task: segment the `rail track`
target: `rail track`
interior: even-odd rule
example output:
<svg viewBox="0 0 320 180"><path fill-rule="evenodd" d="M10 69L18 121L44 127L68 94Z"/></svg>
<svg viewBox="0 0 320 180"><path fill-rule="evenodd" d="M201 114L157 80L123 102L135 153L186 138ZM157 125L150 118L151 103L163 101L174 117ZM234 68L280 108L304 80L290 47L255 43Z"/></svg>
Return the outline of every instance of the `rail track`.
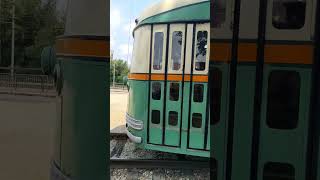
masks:
<svg viewBox="0 0 320 180"><path fill-rule="evenodd" d="M111 131L110 136L110 140L127 140L128 138L127 134L123 133L112 133Z"/></svg>
<svg viewBox="0 0 320 180"><path fill-rule="evenodd" d="M110 159L110 168L115 169L131 169L135 168L142 169L205 169L210 168L210 161L200 161L180 160L171 160L143 159L112 159L114 158Z"/></svg>

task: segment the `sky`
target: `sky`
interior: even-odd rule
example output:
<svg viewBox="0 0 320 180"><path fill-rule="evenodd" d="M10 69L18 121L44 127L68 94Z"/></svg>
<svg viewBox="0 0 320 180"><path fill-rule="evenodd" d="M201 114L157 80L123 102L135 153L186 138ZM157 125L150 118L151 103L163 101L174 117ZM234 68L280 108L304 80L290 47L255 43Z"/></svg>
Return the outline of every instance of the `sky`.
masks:
<svg viewBox="0 0 320 180"><path fill-rule="evenodd" d="M133 30L135 25L135 21L143 11L146 8L155 3L159 2L159 0L111 0L110 8L110 17L111 33L110 37L111 49L113 52L113 59L121 59L126 61L130 64L132 56L133 42L132 30ZM129 47L129 53L127 52Z"/></svg>

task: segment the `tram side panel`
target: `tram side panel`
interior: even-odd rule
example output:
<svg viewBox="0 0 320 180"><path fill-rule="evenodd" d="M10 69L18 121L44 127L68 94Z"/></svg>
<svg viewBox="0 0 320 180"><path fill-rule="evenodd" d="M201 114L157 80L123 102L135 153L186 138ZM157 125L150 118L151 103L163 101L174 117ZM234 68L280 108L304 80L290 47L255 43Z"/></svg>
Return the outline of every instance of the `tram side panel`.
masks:
<svg viewBox="0 0 320 180"><path fill-rule="evenodd" d="M149 68L150 83L149 106L149 116L147 129L146 133L147 139L147 143L155 145L160 145L164 144L163 140L166 139L163 137L164 133L164 121L165 117L164 108L164 103L166 100L167 95L166 94L165 84L166 85L164 78L166 65L166 56L167 50L166 45L168 40L167 29L167 25L154 25L152 28L152 42L151 49L152 47L151 65Z"/></svg>
<svg viewBox="0 0 320 180"><path fill-rule="evenodd" d="M283 176L292 177L298 180L306 179L308 138L311 80L311 75L313 59L312 30L314 27L312 11L315 1L311 0L299 1L290 1L289 5L282 1L274 0L276 1L269 1L267 5L266 40L264 60L262 98L261 109L258 165L258 179L262 179L270 177L280 169L283 171ZM284 18L286 16L283 7L287 13L292 12L297 19L293 20Z"/></svg>
<svg viewBox="0 0 320 180"><path fill-rule="evenodd" d="M258 126L253 126L254 100L255 91L257 51L257 33L258 22L252 14L258 14L259 4L250 2L242 1L241 7L237 70L235 113L233 137L232 162L226 162L225 154L220 151L226 144L226 137L231 133L226 129L228 121L222 130L216 137L215 135L219 130L213 124L212 133L212 146L214 150L213 156L217 161L218 179L225 179L224 170L220 170L221 163L232 163L232 179L250 179L252 165L251 161L253 157L253 153L257 153L257 167L252 168L257 168L258 180L267 179L273 176L279 177L283 176L301 180L305 179L307 166L306 162L307 154L311 80L311 75L313 56L312 34L314 27L314 14L313 7L316 2L311 0L299 1L268 1L266 23L266 43L264 47L264 63L262 85L261 110ZM228 62L232 45L230 35L228 39L227 31L232 28L224 26L224 21L228 25L233 17L228 8L232 10L232 5L228 6L229 1L220 2L216 1L219 5L226 6L212 13L216 16L222 18L213 23L214 28L211 42L213 66L211 70L223 72L222 66L229 67ZM258 143L253 145L259 150L252 153L252 136L258 137ZM286 12L292 12L297 19L295 20L286 19ZM258 134L254 133L257 128L261 128ZM220 117L220 121L229 119ZM219 115L224 115L222 108ZM226 63L220 61L225 57ZM245 8L253 9L255 11L249 11ZM228 104L229 100L224 100ZM256 27L248 27L253 25Z"/></svg>
<svg viewBox="0 0 320 180"><path fill-rule="evenodd" d="M148 117L149 81L148 71L149 71L150 42L151 30L150 26L145 26L136 30L134 33L135 40L134 41L133 60L131 66L129 78L129 91L127 113L126 119L127 123L127 132L132 138L136 143L142 147L142 143L146 143L146 132L148 123L147 121Z"/></svg>
<svg viewBox="0 0 320 180"><path fill-rule="evenodd" d="M232 13L233 15L233 1L229 0L220 0L218 1L214 1L211 5L211 22L210 47L211 51L210 58L210 77L209 86L211 86L212 95L210 98L210 118L211 122L210 135L211 155L215 162L212 168L216 169L214 177L218 180L222 180L225 179L226 155L226 151L228 131L229 93L229 81L230 67L231 49L232 29L230 25L233 20Z"/></svg>
<svg viewBox="0 0 320 180"><path fill-rule="evenodd" d="M257 53L257 49L256 44L258 39L259 1L241 0L239 31L239 38L237 60L237 68L236 72L237 76L236 80L235 97L235 104L233 138L232 169L231 171L233 180L244 179L249 179L251 172L252 146L253 140L252 142L254 115L254 106L256 83Z"/></svg>

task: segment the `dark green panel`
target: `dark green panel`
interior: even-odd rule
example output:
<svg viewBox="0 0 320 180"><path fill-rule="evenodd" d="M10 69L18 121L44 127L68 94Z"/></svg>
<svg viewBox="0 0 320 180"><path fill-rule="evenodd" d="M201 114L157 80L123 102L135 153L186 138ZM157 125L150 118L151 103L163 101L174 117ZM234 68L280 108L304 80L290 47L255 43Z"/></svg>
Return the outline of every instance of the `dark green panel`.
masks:
<svg viewBox="0 0 320 180"><path fill-rule="evenodd" d="M149 96L145 95L148 94L149 90L148 91L149 86L149 82L147 81L143 81L129 80L129 91L128 100L127 113L133 118L137 120L139 120L143 122L143 130L136 130L132 128L129 127L128 129L133 135L138 137L142 137L142 143L145 143L147 130L147 124L148 106L148 102ZM139 144L140 146L143 144Z"/></svg>
<svg viewBox="0 0 320 180"><path fill-rule="evenodd" d="M205 129L206 115L207 97L206 99L207 91L207 83L192 83L191 105L190 114L190 121L189 140L189 148L198 149L205 149L204 145ZM201 102L195 102L194 99L194 85L203 85L203 101ZM194 117L200 117L201 119L201 124L199 123L200 127L194 126L195 122L194 124L196 118Z"/></svg>
<svg viewBox="0 0 320 180"><path fill-rule="evenodd" d="M188 131L189 110L190 86L190 82L185 82L184 85L183 105L182 114L183 118L182 119L182 124L181 141L181 148L186 149L187 149Z"/></svg>
<svg viewBox="0 0 320 180"><path fill-rule="evenodd" d="M109 129L109 95L107 95L108 84L108 80L107 76L109 68L107 62L95 62L88 59L77 60L73 59L65 58L60 61L63 77L62 101L61 144L61 169L65 174L70 176L74 179L83 180L91 179L104 180L107 178L107 157L108 157L106 140Z"/></svg>
<svg viewBox="0 0 320 180"><path fill-rule="evenodd" d="M149 126L149 143L156 144L162 144L163 130L163 112L164 106L163 108L164 96L164 82L160 81L152 81L151 84L151 88L149 98L150 96L150 103ZM160 100L154 100L152 97L152 87L153 83L160 83L161 85L161 96ZM159 123L153 123L152 120L152 112L154 111L158 111L159 113Z"/></svg>
<svg viewBox="0 0 320 180"><path fill-rule="evenodd" d="M180 142L180 131L181 117L181 113L182 93L182 83L180 82L172 82L168 81L167 83L167 87L166 106L166 116L165 139L165 145L175 146L179 146ZM176 101L171 99L172 94L170 93L170 89L171 83L175 83L179 84L179 93L178 97ZM170 125L169 123L170 119L169 115L170 111L175 112L178 114L177 123L176 125Z"/></svg>
<svg viewBox="0 0 320 180"><path fill-rule="evenodd" d="M197 21L210 20L210 1L205 1L207 2L203 2L190 5L181 8L177 8L148 18L142 21L139 25L153 23L166 23L178 21ZM192 13L189 12L194 12Z"/></svg>
<svg viewBox="0 0 320 180"><path fill-rule="evenodd" d="M211 150L212 157L217 160L217 169L216 173L217 173L218 180L223 180L224 178L225 164L226 152L227 130L228 108L228 94L229 90L228 86L229 78L229 64L216 64L210 63L210 70L214 67L219 69L222 73L222 84L221 105L220 120L216 123L211 125L210 131L211 131L210 137L211 143L210 141L211 146L210 150Z"/></svg>
<svg viewBox="0 0 320 180"><path fill-rule="evenodd" d="M307 143L308 126L310 98L311 82L311 68L285 67L278 67L274 65L266 65L264 73L263 92L263 97L261 119L261 132L259 148L260 149L259 156L258 171L258 175L259 180L263 180L263 169L266 163L271 162L291 164L294 168L295 174L295 180L303 180L305 179ZM300 91L299 106L298 123L296 128L292 129L280 129L270 128L266 123L268 83L270 73L274 70L284 70L295 71L299 73L300 77Z"/></svg>
<svg viewBox="0 0 320 180"><path fill-rule="evenodd" d="M237 82L236 89L235 110L234 131L232 169L232 180L246 179L250 179L251 157L252 134L253 120L254 103L255 85L255 66L249 66L239 65L237 68Z"/></svg>

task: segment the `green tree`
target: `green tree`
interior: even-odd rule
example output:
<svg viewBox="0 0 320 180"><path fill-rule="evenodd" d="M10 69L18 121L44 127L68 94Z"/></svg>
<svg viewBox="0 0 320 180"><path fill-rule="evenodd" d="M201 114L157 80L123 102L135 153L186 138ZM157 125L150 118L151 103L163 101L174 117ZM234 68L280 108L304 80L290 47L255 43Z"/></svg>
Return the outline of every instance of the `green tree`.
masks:
<svg viewBox="0 0 320 180"><path fill-rule="evenodd" d="M41 0L15 0L16 13L15 24L15 65L22 67L40 67L40 60L41 52L44 47L54 45L56 36L64 34L65 14L60 15L56 9L56 0L49 0L45 1ZM1 21L0 38L2 39L1 46L1 59L0 66L7 66L10 64L11 52L11 38L12 30L11 26L12 18L12 10L13 0L1 0L1 7L0 11Z"/></svg>
<svg viewBox="0 0 320 180"><path fill-rule="evenodd" d="M127 62L123 60L119 59L114 59L116 60L112 60L110 64L110 82L113 82L114 64L115 66L115 71L116 83L123 83L123 81L124 77L128 76L129 70L129 68Z"/></svg>

